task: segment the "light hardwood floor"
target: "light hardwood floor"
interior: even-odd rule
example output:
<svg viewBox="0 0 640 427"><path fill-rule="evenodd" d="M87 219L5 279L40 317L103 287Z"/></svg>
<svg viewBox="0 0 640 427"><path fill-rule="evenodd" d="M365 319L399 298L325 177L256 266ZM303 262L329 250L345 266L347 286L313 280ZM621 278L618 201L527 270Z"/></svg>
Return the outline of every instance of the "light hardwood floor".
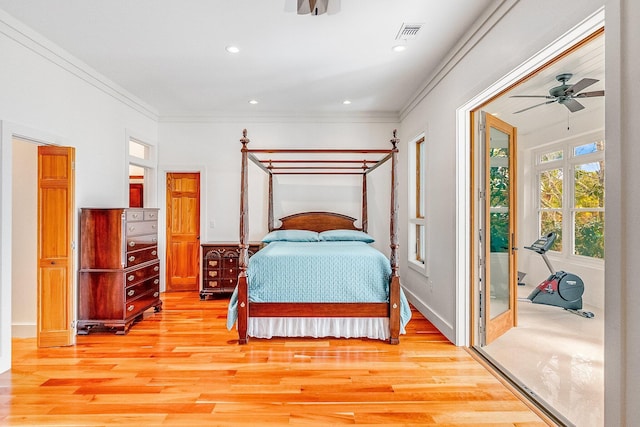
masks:
<svg viewBox="0 0 640 427"><path fill-rule="evenodd" d="M398 347L371 340L349 339L253 339L245 346L238 346L236 331L226 331L226 300L200 301L197 293L164 293L164 310L160 313L149 313L124 336L97 334L77 337L77 346L37 350L35 339L13 339L13 369L0 375L0 425L104 426L108 425L177 426L337 425L341 424L388 425L542 426L546 424L465 350L454 346L416 311Z"/></svg>

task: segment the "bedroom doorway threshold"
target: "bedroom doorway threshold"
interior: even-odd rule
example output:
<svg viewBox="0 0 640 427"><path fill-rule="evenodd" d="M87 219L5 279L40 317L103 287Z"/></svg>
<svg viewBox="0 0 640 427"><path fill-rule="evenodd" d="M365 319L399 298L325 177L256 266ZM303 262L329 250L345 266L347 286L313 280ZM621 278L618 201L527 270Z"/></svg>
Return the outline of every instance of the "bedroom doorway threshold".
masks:
<svg viewBox="0 0 640 427"><path fill-rule="evenodd" d="M554 425L564 427L573 427L574 425L569 420L556 410L522 382L480 347L476 346L466 348L471 355L517 396L534 412L550 425Z"/></svg>

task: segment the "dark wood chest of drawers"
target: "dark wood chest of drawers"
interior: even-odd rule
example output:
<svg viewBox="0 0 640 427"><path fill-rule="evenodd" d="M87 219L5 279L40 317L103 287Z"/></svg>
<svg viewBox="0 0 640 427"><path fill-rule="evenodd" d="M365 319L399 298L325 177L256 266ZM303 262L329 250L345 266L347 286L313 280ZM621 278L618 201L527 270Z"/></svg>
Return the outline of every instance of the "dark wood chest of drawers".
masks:
<svg viewBox="0 0 640 427"><path fill-rule="evenodd" d="M158 237L158 209L146 208L87 209L81 209L80 235L81 233L79 287L78 334L86 334L93 330L112 330L119 334L125 334L134 322L141 320L144 312L152 307L157 311L161 311L159 265L157 241Z"/></svg>
<svg viewBox="0 0 640 427"><path fill-rule="evenodd" d="M240 249L238 243L228 242L202 243L202 283L200 293L200 299L204 300L207 296L211 296L216 294L229 293L233 292L236 286L239 272L238 266ZM261 243L249 243L249 257L259 250Z"/></svg>

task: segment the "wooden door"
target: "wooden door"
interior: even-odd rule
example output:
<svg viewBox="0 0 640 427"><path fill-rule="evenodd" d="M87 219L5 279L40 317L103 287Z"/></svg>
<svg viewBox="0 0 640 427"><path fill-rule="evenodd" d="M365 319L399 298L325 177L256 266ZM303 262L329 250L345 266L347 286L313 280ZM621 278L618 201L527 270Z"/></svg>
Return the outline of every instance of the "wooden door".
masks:
<svg viewBox="0 0 640 427"><path fill-rule="evenodd" d="M38 243L37 247L38 257L38 278L37 291L38 295L37 312L37 339L38 347L47 347L71 345L76 341L72 325L74 301L73 280L74 187L74 164L75 152L73 147L38 146Z"/></svg>
<svg viewBox="0 0 640 427"><path fill-rule="evenodd" d="M481 308L481 317L484 324L484 334L483 345L488 345L517 324L517 302L516 209L517 205L516 188L516 128L489 114L483 113L482 163L483 176L481 180L482 189L483 225L482 239L483 245L483 270Z"/></svg>
<svg viewBox="0 0 640 427"><path fill-rule="evenodd" d="M167 248L166 291L197 291L199 287L200 209L200 173L167 173L167 215L166 230Z"/></svg>
<svg viewBox="0 0 640 427"><path fill-rule="evenodd" d="M134 207L139 208L143 207L144 194L143 193L143 183L129 183L129 207L134 208Z"/></svg>

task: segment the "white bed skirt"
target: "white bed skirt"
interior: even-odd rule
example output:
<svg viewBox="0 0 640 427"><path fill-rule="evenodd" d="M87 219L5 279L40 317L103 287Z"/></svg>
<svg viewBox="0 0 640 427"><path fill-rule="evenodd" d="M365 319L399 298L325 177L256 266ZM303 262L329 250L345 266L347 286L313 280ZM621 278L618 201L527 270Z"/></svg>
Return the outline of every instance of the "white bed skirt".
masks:
<svg viewBox="0 0 640 427"><path fill-rule="evenodd" d="M249 336L257 338L288 337L312 337L316 338L324 337L359 338L364 337L374 339L385 340L389 339L389 318L278 318L267 317L263 318L249 318L247 332Z"/></svg>

